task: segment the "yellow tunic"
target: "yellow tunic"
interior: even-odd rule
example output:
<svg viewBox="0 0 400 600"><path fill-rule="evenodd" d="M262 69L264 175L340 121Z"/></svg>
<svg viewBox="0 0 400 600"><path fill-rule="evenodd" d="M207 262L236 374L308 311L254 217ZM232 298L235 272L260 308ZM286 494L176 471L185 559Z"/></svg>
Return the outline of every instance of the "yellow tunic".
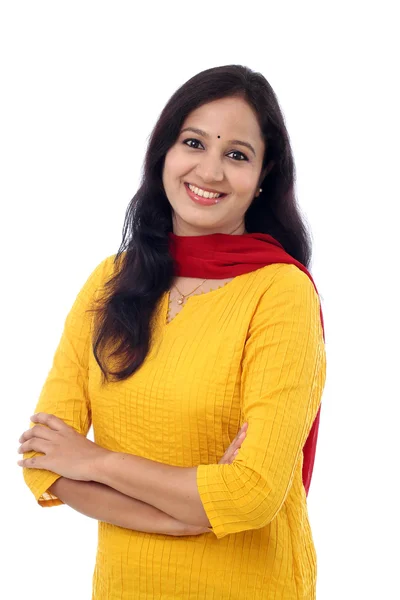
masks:
<svg viewBox="0 0 400 600"><path fill-rule="evenodd" d="M234 278L222 288L189 298L184 307L167 325L168 295L162 295L154 328L155 333L150 352L141 368L127 380L100 388L100 371L91 350L92 314L85 311L112 272L114 255L103 260L86 281L65 321L65 328L35 410L55 414L86 435L92 423L96 443L111 450L129 453L172 465L197 468L197 485L213 531L198 536L176 537L138 532L98 522L98 548L93 580L93 600L203 599L208 600L314 600L316 584L316 555L309 523L305 491L302 482L302 449L319 407L326 377L326 359L319 308L319 298L310 279L294 265L274 264ZM48 471L24 468L24 479L41 506L54 506L63 502L46 492L59 475ZM233 464L217 464L245 420L249 423L247 436Z"/></svg>

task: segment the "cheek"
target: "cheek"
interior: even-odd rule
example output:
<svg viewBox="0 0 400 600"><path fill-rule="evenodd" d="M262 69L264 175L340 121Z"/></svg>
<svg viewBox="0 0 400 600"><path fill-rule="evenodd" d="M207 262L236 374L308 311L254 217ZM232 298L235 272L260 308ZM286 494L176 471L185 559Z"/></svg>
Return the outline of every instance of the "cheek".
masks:
<svg viewBox="0 0 400 600"><path fill-rule="evenodd" d="M232 176L231 181L232 186L235 190L238 195L249 196L247 195L252 194L257 183L257 180L254 176L254 172L247 172L246 173L244 169L241 173L236 173Z"/></svg>
<svg viewBox="0 0 400 600"><path fill-rule="evenodd" d="M167 154L165 159L164 166L164 174L166 178L171 180L175 178L180 178L190 170L192 169L192 162L185 154L181 152L179 148L172 148Z"/></svg>
<svg viewBox="0 0 400 600"><path fill-rule="evenodd" d="M172 178L174 171L174 158L171 149L167 155L166 155L164 163L163 172L163 179L164 181L168 181Z"/></svg>

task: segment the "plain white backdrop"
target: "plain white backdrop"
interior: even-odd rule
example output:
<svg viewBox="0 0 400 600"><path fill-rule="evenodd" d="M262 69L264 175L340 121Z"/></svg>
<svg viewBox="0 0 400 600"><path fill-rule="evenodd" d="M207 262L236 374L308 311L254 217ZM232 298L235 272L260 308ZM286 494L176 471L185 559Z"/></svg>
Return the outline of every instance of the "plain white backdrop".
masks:
<svg viewBox="0 0 400 600"><path fill-rule="evenodd" d="M41 509L23 481L17 453L19 435L27 428L73 300L94 266L119 248L125 209L137 189L148 137L166 101L181 84L198 72L209 67L237 63L262 72L277 93L287 124L296 163L298 200L313 233L314 253L311 271L323 300L328 364L314 473L308 500L310 518L318 559L318 600L368 600L400 598L398 573L400 529L396 480L398 475L399 338L398 251L399 160L398 25L394 16L395 2L158 2L51 1L0 2L0 139L2 384L1 389L1 539L2 569L0 597L10 599L90 599L97 540L97 523L65 506Z"/></svg>

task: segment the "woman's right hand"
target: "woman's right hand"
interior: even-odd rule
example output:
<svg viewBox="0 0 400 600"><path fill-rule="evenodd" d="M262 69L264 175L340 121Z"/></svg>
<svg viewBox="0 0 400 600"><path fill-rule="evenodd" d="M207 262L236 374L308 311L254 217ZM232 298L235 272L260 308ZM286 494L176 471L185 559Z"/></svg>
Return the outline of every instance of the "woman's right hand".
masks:
<svg viewBox="0 0 400 600"><path fill-rule="evenodd" d="M248 423L244 423L237 435L227 449L223 456L217 464L231 464L234 460L246 436L248 425ZM176 520L174 526L175 532L169 535L180 536L198 535L210 532L210 528L187 524Z"/></svg>

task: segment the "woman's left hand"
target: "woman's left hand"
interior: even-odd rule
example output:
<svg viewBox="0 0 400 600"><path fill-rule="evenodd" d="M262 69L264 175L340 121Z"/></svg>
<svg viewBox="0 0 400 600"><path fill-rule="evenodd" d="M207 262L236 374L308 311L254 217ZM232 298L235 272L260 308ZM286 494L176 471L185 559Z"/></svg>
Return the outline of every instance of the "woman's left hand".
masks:
<svg viewBox="0 0 400 600"><path fill-rule="evenodd" d="M27 468L32 468L48 470L70 479L85 481L91 481L98 465L110 452L88 439L55 415L44 413L37 413L31 419L36 425L24 432L18 440L22 443L18 450L18 454L33 451L44 454L18 461L18 465Z"/></svg>

